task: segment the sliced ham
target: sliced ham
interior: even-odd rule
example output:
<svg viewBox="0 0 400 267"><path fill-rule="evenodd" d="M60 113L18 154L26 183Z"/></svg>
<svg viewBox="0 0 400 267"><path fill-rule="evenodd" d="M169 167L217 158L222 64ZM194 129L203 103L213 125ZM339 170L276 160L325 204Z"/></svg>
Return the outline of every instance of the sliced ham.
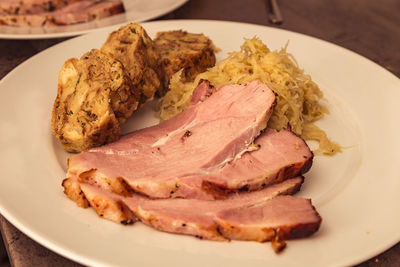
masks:
<svg viewBox="0 0 400 267"><path fill-rule="evenodd" d="M255 140L254 145L256 150L247 152L240 157L235 159L218 170L202 175L193 175L182 178L179 182L178 187L171 195L173 197L196 198L201 199L212 199L222 197L227 193L234 191L254 191L274 183L278 183L287 179L306 173L311 167L313 158L313 154L303 139L299 137L292 132L287 130L278 131L271 129L267 129Z"/></svg>
<svg viewBox="0 0 400 267"><path fill-rule="evenodd" d="M91 21L107 17L124 12L123 4L121 0L106 0L104 1L98 1L94 3L90 3L93 1L84 1L69 5L62 9L58 11L54 14L53 19L54 23L58 25L67 25Z"/></svg>
<svg viewBox="0 0 400 267"><path fill-rule="evenodd" d="M318 230L322 220L319 215L311 204L311 200L303 198L286 195L287 196L279 196L272 198L267 201L251 206L243 206L221 210L216 216L215 221L219 226L219 230L222 235L230 239L240 240L257 241L261 242L272 240L278 233L280 238L284 240L289 239L305 237L310 235Z"/></svg>
<svg viewBox="0 0 400 267"><path fill-rule="evenodd" d="M291 178L306 173L310 168L312 163L313 155L309 148L304 141L293 133L287 130L277 131L270 129L266 129L255 141L255 146L257 150L246 152L240 158L236 158L231 162L225 165L221 168L206 174L194 174L189 170L190 175L184 176L178 179L173 180L174 184L164 190L163 187L165 183L158 184L150 180L141 182L141 192L152 197L177 197L203 199L213 199L224 198L227 193L237 191L254 191L274 183L278 183L286 179ZM119 192L122 183L134 190L121 176L117 179L111 179L102 175L93 168L88 171L80 174L78 179L75 174L75 178L88 183L104 184L109 190ZM71 198L76 200L76 190L72 190ZM68 179L73 179L73 175ZM145 186L147 182L150 186Z"/></svg>
<svg viewBox="0 0 400 267"><path fill-rule="evenodd" d="M265 127L275 102L275 95L267 86L258 81L243 85L234 85L224 86L203 101L195 102L185 111L173 118L158 125L134 132L123 137L117 142L101 147L92 149L69 158L67 179L78 179L94 183L103 183L113 191L114 184L118 188L122 182L126 184L135 191L156 198L170 198L178 189L183 182L191 185L191 180L187 177L207 177L212 184L213 179L209 174L219 173L230 162L241 157L246 158L246 151L253 149L250 145ZM302 165L313 156L309 150L308 159L303 158L294 162L290 162L290 167L302 160ZM304 142L296 138L297 146L302 147ZM287 165L283 164L280 169L275 172L279 173ZM182 191L178 195L182 198ZM296 175L301 172L297 169ZM256 178L260 180L259 173ZM259 150L263 150L263 144Z"/></svg>
<svg viewBox="0 0 400 267"><path fill-rule="evenodd" d="M62 25L67 25L91 21L96 19L100 19L106 17L124 12L123 4L121 0L74 0L70 1L60 0L47 1L39 0L19 2L9 0L8 1L0 3L0 25L19 26L44 27Z"/></svg>
<svg viewBox="0 0 400 267"><path fill-rule="evenodd" d="M83 1L81 0L22 0L0 0L0 15L6 15L36 14L54 11L54 10L59 9L75 2ZM93 0L90 2L95 2L99 0Z"/></svg>
<svg viewBox="0 0 400 267"><path fill-rule="evenodd" d="M81 185L83 192L100 217L125 224L132 223L138 219L144 223L158 230L167 232L190 235L205 239L216 240L234 239L264 242L274 239L279 232L280 238L287 239L305 237L317 231L321 222L321 218L311 204L311 200L281 195L292 194L299 189L303 180L300 176L255 192L245 192L230 195L227 199L214 201L187 199L151 199L134 193L128 197L124 197L111 193L96 186L85 184Z"/></svg>
<svg viewBox="0 0 400 267"><path fill-rule="evenodd" d="M140 221L160 231L189 235L211 240L232 240L272 241L273 248L279 252L285 245L284 240L308 236L319 229L321 218L312 205L311 200L289 196L299 190L304 178L298 176L308 171L312 163L313 155L305 142L289 130L278 131L265 128L275 102L275 96L269 88L258 81L243 85L228 85L215 90L207 81L203 81L194 92L190 106L185 111L173 118L158 125L140 130L124 136L117 142L83 152L69 158L67 178L63 182L65 193L81 207L93 207L100 217L124 224L130 224Z"/></svg>

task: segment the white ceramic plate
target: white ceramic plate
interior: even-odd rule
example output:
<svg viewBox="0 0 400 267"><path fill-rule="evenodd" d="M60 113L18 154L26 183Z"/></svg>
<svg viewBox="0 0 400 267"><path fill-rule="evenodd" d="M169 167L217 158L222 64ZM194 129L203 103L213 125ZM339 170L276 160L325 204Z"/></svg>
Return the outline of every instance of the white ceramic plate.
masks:
<svg viewBox="0 0 400 267"><path fill-rule="evenodd" d="M5 39L32 39L53 38L57 38L73 36L95 31L107 27L111 27L114 25L120 25L132 21L141 22L161 16L175 10L189 0L123 0L125 9L124 13L109 17L99 20L86 23L81 23L73 25L52 27L43 28L39 27L15 27L0 25L0 38Z"/></svg>
<svg viewBox="0 0 400 267"><path fill-rule="evenodd" d="M158 31L182 28L191 32L202 32L209 36L222 51L217 59L224 58L229 51L238 50L245 37L259 36L271 49L279 49L290 39L289 50L296 58L305 71L311 75L324 92L331 115L319 122L332 138L346 148L343 153L332 157L316 156L312 170L308 173L300 195L310 197L323 219L321 229L312 237L288 242L288 248L280 255L275 255L268 244L234 241L229 243L198 240L192 237L162 233L138 223L131 226L123 226L98 218L92 210L79 208L63 194L61 184L65 174L65 160L67 155L52 136L50 128L51 109L56 93L58 71L68 57L79 57L89 49L99 47L110 31L100 31L64 42L38 54L19 66L0 82L0 152L0 165L2 172L0 179L0 211L12 224L44 246L80 263L97 266L234 266L328 266L351 265L366 260L396 244L400 239L399 227L400 223L399 202L400 175L397 166L400 161L399 114L400 80L376 64L350 51L326 42L299 34L261 26L228 22L204 21L158 21L142 24L152 36ZM129 120L124 130L141 127L157 122L149 106Z"/></svg>

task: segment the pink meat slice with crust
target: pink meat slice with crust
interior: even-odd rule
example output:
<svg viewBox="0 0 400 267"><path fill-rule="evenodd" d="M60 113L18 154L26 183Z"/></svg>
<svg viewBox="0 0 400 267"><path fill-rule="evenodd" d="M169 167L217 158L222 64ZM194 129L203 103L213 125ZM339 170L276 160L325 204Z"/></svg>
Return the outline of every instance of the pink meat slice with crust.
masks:
<svg viewBox="0 0 400 267"><path fill-rule="evenodd" d="M306 173L310 168L312 164L313 154L303 139L299 137L289 130L284 130L278 131L271 129L266 129L254 142L257 149L248 153L226 165L222 168L219 175L211 175L206 181L227 189L236 189L255 190L263 186L273 183L279 182L283 179L297 176ZM254 171L257 175L251 175Z"/></svg>
<svg viewBox="0 0 400 267"><path fill-rule="evenodd" d="M173 188L169 188L170 192L166 192L171 197L177 197L203 199L213 199L224 198L227 193L237 191L254 191L274 183L278 183L289 178L306 173L312 165L313 155L309 148L304 141L293 133L287 130L277 131L270 129L266 129L255 141L255 145L258 149L244 153L240 158L236 158L231 162L223 166L222 168L206 174L190 174L179 179L175 179ZM112 184L110 191L120 187L119 180L108 179L99 172L93 170L88 172L90 178L92 183L99 183ZM148 190L145 192L152 197L159 195L159 192L152 192ZM151 186L156 189L163 186L164 184ZM85 172L79 176L85 177ZM151 184L156 184L151 181L146 181Z"/></svg>
<svg viewBox="0 0 400 267"><path fill-rule="evenodd" d="M111 182L116 179L121 179L134 190L149 196L159 198L168 198L179 186L180 179L194 175L203 175L220 170L224 166L248 150L249 146L265 127L275 103L275 94L265 85L258 81L254 81L245 85L231 85L223 86L203 101L194 102L185 111L171 119L158 125L137 131L122 137L119 141L72 156L69 160L67 177L84 176L88 179L104 178Z"/></svg>
<svg viewBox="0 0 400 267"><path fill-rule="evenodd" d="M271 129L266 129L254 142L256 150L244 153L240 158L236 158L231 162L216 171L201 175L192 175L182 178L179 183L179 187L173 192L172 197L178 197L204 199L211 199L223 197L226 192L239 191L255 191L272 184L281 182L289 178L304 174L310 169L313 159L313 154L303 139L299 137L292 132L287 130L278 131Z"/></svg>
<svg viewBox="0 0 400 267"><path fill-rule="evenodd" d="M298 137L290 131L278 131L267 129L256 139L255 144L260 147L258 150L246 152L241 157L234 160L220 169L208 174L196 175L191 174L178 180L174 180L175 184L169 193L168 197L177 198L208 199L208 200L225 198L230 193L238 191L254 191L302 174L309 170L312 163L313 155L302 139ZM79 175L71 175L63 184L66 194L80 206L85 206L85 200L80 193L80 189L79 182L95 184L117 194L124 195L129 191L135 191L121 177L114 179L110 179L95 170L92 169ZM281 153L275 150L281 147ZM157 195L156 191L152 196Z"/></svg>
<svg viewBox="0 0 400 267"><path fill-rule="evenodd" d="M248 207L244 206L220 211L216 216L215 221L220 226L219 229L222 235L230 239L240 240L255 241L263 242L273 240L279 233L279 238L284 240L309 236L318 230L322 219L311 204L311 200L303 198L286 195L287 196L278 196L270 199L262 203Z"/></svg>
<svg viewBox="0 0 400 267"><path fill-rule="evenodd" d="M82 184L82 190L92 206L100 217L125 224L138 220L158 230L174 233L190 235L211 240L224 240L228 239L249 240L262 242L274 239L278 231L281 238L288 239L308 236L318 230L322 220L308 199L298 198L283 195L292 194L298 191L303 181L302 177L297 177L255 192L245 192L230 195L227 199L214 201L187 199L151 199L134 193L130 196L122 197L94 185Z"/></svg>

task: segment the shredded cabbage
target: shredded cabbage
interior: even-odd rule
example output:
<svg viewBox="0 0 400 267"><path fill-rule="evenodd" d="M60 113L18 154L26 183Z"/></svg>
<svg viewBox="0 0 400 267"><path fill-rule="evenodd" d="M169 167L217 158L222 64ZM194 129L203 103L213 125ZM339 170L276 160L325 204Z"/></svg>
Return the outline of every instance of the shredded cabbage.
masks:
<svg viewBox="0 0 400 267"><path fill-rule="evenodd" d="M182 83L180 79L180 71L171 78L170 85L170 90L160 101L158 107L158 114L161 120L166 120L183 111L189 104L193 91L201 79L209 80L215 86L230 84L241 84L258 79L269 86L277 95L277 104L268 123L268 127L279 130L287 128L289 124L292 131L307 140L316 140L319 144L319 148L313 152L331 155L341 151L340 146L328 139L324 131L312 124L327 114L328 110L319 103L323 95L317 84L312 81L311 77L303 72L299 67L294 57L286 51L287 45L279 51L270 51L266 45L259 39L255 37L251 39L245 39L240 51L230 53L226 59L219 62L207 71L198 75L193 83Z"/></svg>

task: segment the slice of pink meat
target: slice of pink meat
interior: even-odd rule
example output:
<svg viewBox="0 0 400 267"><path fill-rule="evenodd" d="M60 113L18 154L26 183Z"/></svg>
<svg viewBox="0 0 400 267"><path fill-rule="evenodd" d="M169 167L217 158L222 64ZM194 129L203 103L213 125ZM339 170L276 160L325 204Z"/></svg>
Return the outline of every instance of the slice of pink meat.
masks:
<svg viewBox="0 0 400 267"><path fill-rule="evenodd" d="M257 150L244 153L241 157L235 159L218 170L202 175L193 175L180 179L178 188L171 193L172 197L196 198L201 199L212 199L220 197L224 197L224 193L234 191L254 191L274 183L278 183L287 179L306 173L311 167L313 158L313 154L303 139L299 137L292 132L287 130L278 131L271 129L266 129L255 141L254 143Z"/></svg>
<svg viewBox="0 0 400 267"><path fill-rule="evenodd" d="M232 85L224 86L203 101L197 102L188 107L185 111L171 119L158 125L137 131L122 137L119 141L72 156L69 160L67 178L78 177L92 180L97 183L105 182L109 184L122 180L135 191L155 198L168 198L179 188L180 180L190 176L201 176L218 171L230 162L247 151L249 146L265 127L275 102L275 95L267 86L258 81L243 85Z"/></svg>
<svg viewBox="0 0 400 267"><path fill-rule="evenodd" d="M283 195L296 193L300 187L303 180L300 176L255 192L245 192L230 195L227 199L213 201L190 199L152 199L136 194L124 197L112 193L94 185L82 184L82 190L88 200L100 217L125 224L138 220L158 230L174 233L184 234L212 240L224 240L228 239L249 240L262 242L274 239L278 231L281 238L288 239L308 236L318 230L321 221L320 217L311 204L311 200Z"/></svg>

